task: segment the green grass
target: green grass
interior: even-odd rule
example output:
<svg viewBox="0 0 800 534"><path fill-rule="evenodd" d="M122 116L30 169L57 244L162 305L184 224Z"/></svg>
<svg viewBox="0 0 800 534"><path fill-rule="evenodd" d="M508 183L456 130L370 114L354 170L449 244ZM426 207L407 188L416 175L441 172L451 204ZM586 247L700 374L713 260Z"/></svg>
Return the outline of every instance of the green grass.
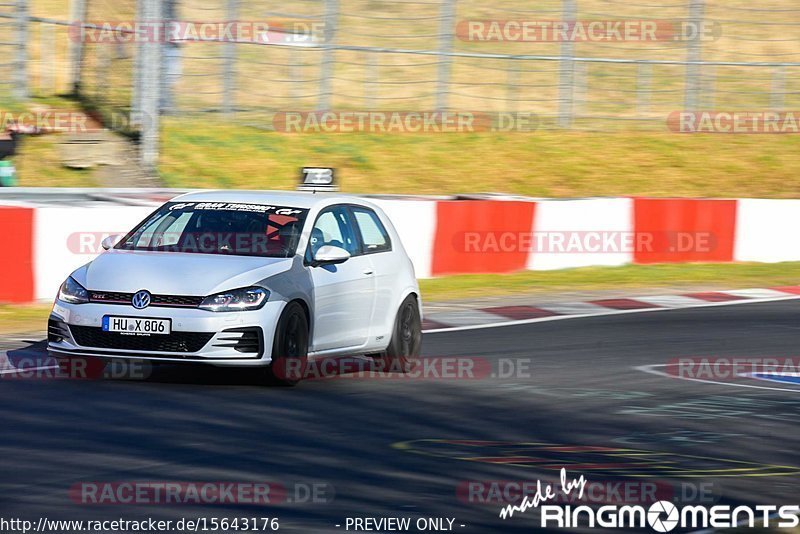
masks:
<svg viewBox="0 0 800 534"><path fill-rule="evenodd" d="M756 287L774 287L800 284L800 262L786 262L773 264L746 263L740 264L683 264L633 265L617 267L591 267L550 271L527 271L505 275L459 275L419 281L424 302L432 302L492 296L603 290L665 289L670 291L693 288L714 289L738 289Z"/></svg>
<svg viewBox="0 0 800 534"><path fill-rule="evenodd" d="M76 170L67 168L61 165L58 145L59 141L59 135L47 135L39 137L26 137L18 154L13 160L19 177L20 186L39 187L97 187L98 183L92 176L93 172L91 169L83 170Z"/></svg>
<svg viewBox="0 0 800 534"><path fill-rule="evenodd" d="M290 134L268 132L251 127L204 120L166 118L162 134L163 146L160 168L165 184L172 187L292 189L302 165L336 166L345 191L369 193L444 194L491 191L548 197L617 196L634 195L651 196L792 198L800 196L800 135L683 135L664 132L589 132L545 131L529 133L417 134Z"/></svg>
<svg viewBox="0 0 800 534"><path fill-rule="evenodd" d="M23 136L16 155L13 159L21 186L40 187L94 187L98 185L91 170L76 170L65 167L61 164L61 154L59 144L63 138L60 134L48 134L39 136ZM0 112L15 113L49 109L80 112L80 107L76 102L68 98L56 97L34 98L26 105L16 101L0 98Z"/></svg>
<svg viewBox="0 0 800 534"><path fill-rule="evenodd" d="M183 188L293 189L301 166L312 165L337 167L344 191L359 193L420 194L451 194L493 191L538 197L647 196L800 198L800 135L683 135L651 131L591 132L545 131L528 133L420 134L285 134L214 120L168 117L163 121L160 172L165 186ZM59 135L26 138L15 161L22 186L97 186L92 172L66 169L60 164ZM64 110L71 103L62 100L51 105Z"/></svg>
<svg viewBox="0 0 800 534"><path fill-rule="evenodd" d="M34 304L32 305L0 305L0 334L38 332L46 331L47 321L52 305Z"/></svg>
<svg viewBox="0 0 800 534"><path fill-rule="evenodd" d="M729 289L757 287L769 287L800 284L800 262L787 262L776 264L694 264L580 268L555 271L529 271L506 275L460 275L420 281L423 300L428 303L467 298L528 294L552 294L564 291L627 290L663 288L670 291L685 289ZM46 322L51 306L38 304L24 306L0 305L0 333L41 332L45 330Z"/></svg>
<svg viewBox="0 0 800 534"><path fill-rule="evenodd" d="M654 65L650 107L641 114L652 119L646 131L630 131L631 121L575 120L582 129L611 131L542 131L531 133L384 135L352 134L307 135L271 133L242 125L248 122L268 126L270 110L314 109L317 100L288 98L295 91L304 94L317 90L315 82L265 83L265 79L315 79L319 74L318 53L278 47L238 46L236 106L259 109L252 118L237 114L238 124L226 123L216 113L163 118L161 172L165 184L174 187L293 188L299 167L311 164L337 166L346 192L440 194L488 191L556 197L636 195L788 198L800 196L800 135L683 135L666 132L666 114L683 107L683 65ZM454 110L509 111L506 68L519 68L519 110L541 115L556 112L558 97L558 63L550 62L529 63L522 67L515 61L482 61L453 59L453 90L449 104ZM333 109L433 110L433 97L414 101L414 95L432 93L437 75L435 61L398 54L382 54L379 76L383 84L377 105L365 101L365 56L359 52L339 51L332 84ZM406 5L368 0L343 0L338 30L342 43L407 48L436 48L439 5ZM727 22L719 40L704 45L705 60L796 60L800 54L797 40L774 40L773 29L787 17L778 0L769 0L758 15L760 24ZM130 104L132 45L119 50L103 45L86 45L84 62L85 95L101 110L125 110ZM586 64L587 101L578 114L638 118L635 65ZM221 87L222 72L217 43L186 44L182 78L175 89L183 111L219 108ZM714 77L715 109L768 109L773 69L717 68ZM67 170L59 165L54 138L28 139L17 162L22 185L94 186L92 173ZM606 14L613 17L671 19L685 17L685 4L652 7L609 4L608 0L583 0L578 15L584 19ZM575 55L662 59L685 59L685 45L661 43L652 48L630 43L607 46L577 42ZM508 0L500 4L460 2L456 19L501 18L535 12L524 1ZM559 43L456 43L454 49L478 52L533 52L544 55L558 55ZM90 20L126 20L135 14L134 0L90 4ZM224 20L224 1L180 6L185 20ZM733 0L707 8L708 20L743 19L751 1ZM67 20L70 6L66 0L34 0L31 14ZM40 60L38 24L31 33L31 86L38 95L40 70L49 68ZM799 78L788 73L785 109L796 109ZM266 4L256 1L240 6L243 21L265 11ZM58 32L56 61L65 58L66 27ZM557 12L561 2L549 0L535 7L541 14ZM113 69L98 77L98 54L113 62ZM66 64L58 68L57 92L66 92ZM316 13L318 6L300 2L298 13ZM282 64L308 62L295 72ZM8 98L0 93L0 110L9 108ZM406 33L429 35L423 40L405 38ZM484 83L470 89L457 83ZM408 25L408 17L420 19Z"/></svg>

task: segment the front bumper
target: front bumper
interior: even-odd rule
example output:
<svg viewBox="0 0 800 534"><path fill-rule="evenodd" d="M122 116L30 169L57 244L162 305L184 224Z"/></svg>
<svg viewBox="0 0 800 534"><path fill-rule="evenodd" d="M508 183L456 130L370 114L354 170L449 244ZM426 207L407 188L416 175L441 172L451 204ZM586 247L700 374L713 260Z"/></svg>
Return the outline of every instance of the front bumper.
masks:
<svg viewBox="0 0 800 534"><path fill-rule="evenodd" d="M197 362L225 366L263 366L270 364L274 330L284 305L281 301L268 302L259 310L240 312L214 312L193 308L150 307L143 310L137 310L131 306L99 303L73 304L56 301L51 314L48 329L48 351L55 356L90 356L110 358L125 358L172 362ZM102 320L105 315L131 317L172 319L172 333L168 335L134 336L102 332Z"/></svg>

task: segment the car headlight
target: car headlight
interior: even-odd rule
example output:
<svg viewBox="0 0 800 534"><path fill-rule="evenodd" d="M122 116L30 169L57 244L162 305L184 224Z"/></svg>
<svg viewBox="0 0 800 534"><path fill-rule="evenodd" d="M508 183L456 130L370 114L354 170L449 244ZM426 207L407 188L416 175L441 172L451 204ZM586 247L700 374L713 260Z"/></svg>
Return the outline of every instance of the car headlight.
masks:
<svg viewBox="0 0 800 534"><path fill-rule="evenodd" d="M262 307L267 300L270 294L268 290L258 287L248 287L224 292L212 295L205 298L198 308L216 312L237 311L245 311L258 309Z"/></svg>
<svg viewBox="0 0 800 534"><path fill-rule="evenodd" d="M69 303L77 304L89 302L89 296L87 290L70 276L65 281L60 287L58 295L58 300Z"/></svg>

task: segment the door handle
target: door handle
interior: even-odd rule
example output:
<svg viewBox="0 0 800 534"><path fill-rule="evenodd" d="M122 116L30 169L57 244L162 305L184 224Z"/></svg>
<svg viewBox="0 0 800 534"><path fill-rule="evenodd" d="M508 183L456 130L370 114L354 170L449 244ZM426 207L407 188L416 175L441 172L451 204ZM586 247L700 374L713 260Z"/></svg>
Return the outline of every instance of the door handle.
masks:
<svg viewBox="0 0 800 534"><path fill-rule="evenodd" d="M367 275L371 275L374 273L373 269L369 268L365 269L364 268L363 274Z"/></svg>

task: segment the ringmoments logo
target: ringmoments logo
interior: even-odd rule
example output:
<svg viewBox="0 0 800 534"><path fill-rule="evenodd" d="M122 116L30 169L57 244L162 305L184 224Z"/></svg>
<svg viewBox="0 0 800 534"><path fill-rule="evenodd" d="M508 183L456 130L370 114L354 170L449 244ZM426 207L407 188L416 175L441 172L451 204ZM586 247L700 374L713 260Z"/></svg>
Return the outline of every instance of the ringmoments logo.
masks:
<svg viewBox="0 0 800 534"><path fill-rule="evenodd" d="M742 527L753 528L757 525L764 528L796 528L800 523L800 505L766 505L744 506L716 505L712 506L690 505L679 507L669 501L661 500L648 505L606 505L598 507L544 504L555 499L557 494L569 495L575 492L577 500L581 500L588 482L582 474L579 478L567 479L566 469L562 468L560 474L560 488L554 489L555 484L537 484L537 490L533 496L525 496L521 503L505 505L499 514L502 519L510 518L516 513L523 513L532 508L540 508L540 528L648 528L660 533L666 533L678 528L723 528Z"/></svg>

